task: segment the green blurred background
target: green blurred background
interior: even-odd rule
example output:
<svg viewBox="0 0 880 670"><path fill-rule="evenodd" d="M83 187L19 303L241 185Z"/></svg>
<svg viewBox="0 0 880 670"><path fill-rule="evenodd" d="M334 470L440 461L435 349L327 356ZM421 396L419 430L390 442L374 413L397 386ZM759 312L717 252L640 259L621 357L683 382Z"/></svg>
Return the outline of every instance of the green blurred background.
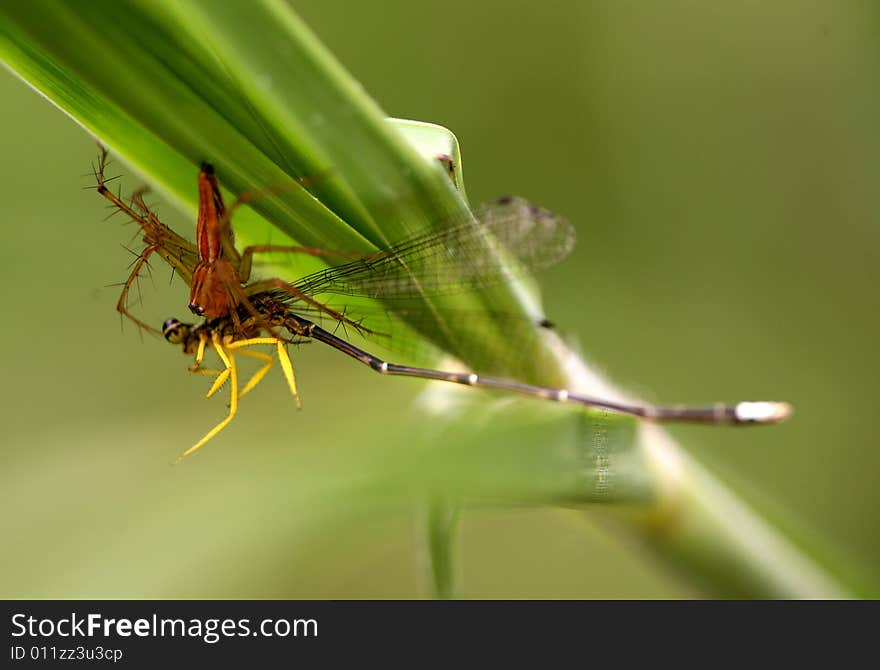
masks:
<svg viewBox="0 0 880 670"><path fill-rule="evenodd" d="M455 131L462 145L468 194L474 202L516 192L567 216L578 228L579 245L569 261L542 276L547 312L596 365L625 387L650 400L787 399L798 408L793 421L771 429L674 428L676 437L744 497L835 565L875 581L880 549L875 421L880 375L878 336L880 120L880 9L875 2L544 2L355 3L295 1L296 9L390 115L440 123ZM318 494L285 474L313 464L330 467L339 445L407 449L408 406L420 383L382 378L319 346L304 347L295 359L305 409L297 414L277 373L245 400L235 423L193 461L171 469L168 462L223 416L223 400L203 401L206 379L185 373L189 361L164 343L120 327L113 283L125 279L134 229L109 219L86 174L97 149L84 132L12 76L1 75L4 239L1 269L4 291L1 502L4 544L0 552L3 597L412 597L426 594L417 514L337 498L326 482ZM602 515L524 508L468 511L462 532L462 591L468 597L688 597L704 595L693 583L613 532ZM144 282L142 313L154 321L185 312L185 290L157 265L153 285ZM162 218L191 238L193 225L165 207Z"/></svg>

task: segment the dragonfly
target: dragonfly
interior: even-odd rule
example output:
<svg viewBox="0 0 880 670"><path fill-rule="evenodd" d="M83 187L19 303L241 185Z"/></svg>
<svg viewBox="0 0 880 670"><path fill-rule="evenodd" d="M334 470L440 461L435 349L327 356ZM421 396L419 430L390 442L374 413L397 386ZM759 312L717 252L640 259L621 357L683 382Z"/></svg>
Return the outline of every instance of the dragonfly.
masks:
<svg viewBox="0 0 880 670"><path fill-rule="evenodd" d="M215 376L208 398L229 381L231 397L227 416L177 460L194 453L223 430L236 416L239 400L262 380L274 363L274 357L251 348L260 345L273 346L292 395L300 405L296 382L286 344L319 341L384 375L405 376L510 392L557 402L566 402L656 421L700 422L714 424L771 424L787 419L791 410L789 403L772 401L744 401L732 405L716 404L708 407L668 406L619 402L570 391L468 372L456 372L391 363L357 346L316 322L323 320L364 334L382 336L349 315L347 309L336 310L314 296L332 294L383 299L454 290L505 280L495 259L485 253L487 239L497 239L524 269L555 264L572 249L575 233L568 222L520 198L508 197L476 210L476 220L417 235L373 254L339 252L307 247L264 245L248 247L239 253L232 242L231 213L255 195L241 194L227 210L211 165L204 163L198 174L199 212L195 244L190 243L161 222L136 192L129 204L107 187L104 172L107 152L102 152L95 174L99 193L141 226L145 246L124 285L116 308L141 327L160 334L194 358L193 372ZM190 285L190 310L204 320L196 325L175 318L166 319L160 332L128 312L128 295L149 257L156 252ZM351 258L291 282L273 278L250 281L253 255L262 252L282 252ZM240 389L236 355L250 356L263 364ZM224 366L219 370L202 368L205 352L213 349Z"/></svg>

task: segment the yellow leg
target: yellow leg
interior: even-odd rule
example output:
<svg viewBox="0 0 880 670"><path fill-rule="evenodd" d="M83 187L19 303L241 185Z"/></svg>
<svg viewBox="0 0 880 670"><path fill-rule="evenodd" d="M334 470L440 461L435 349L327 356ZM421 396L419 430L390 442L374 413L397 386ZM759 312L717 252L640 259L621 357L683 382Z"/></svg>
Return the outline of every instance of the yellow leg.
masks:
<svg viewBox="0 0 880 670"><path fill-rule="evenodd" d="M225 384L231 373L231 367L223 370L211 370L199 368L204 355L205 337L200 342L195 365L190 371L200 374L213 375L217 377L205 397L210 398ZM271 358L266 355L255 352L243 351L242 354L251 356L268 362L268 366L264 366L254 374L245 387L245 390L238 392L239 399L252 389L265 375L272 363ZM232 341L227 338L222 344L226 352L230 354L233 350L256 343L251 340Z"/></svg>
<svg viewBox="0 0 880 670"><path fill-rule="evenodd" d="M241 349L240 353L263 361L264 365L254 373L243 389L238 392L239 399L245 395L257 385L267 373L273 364L273 358L265 353L247 351L241 347L266 343L258 340L271 339L267 338L252 338L251 340L229 341L223 343L227 353L236 350ZM199 374L212 375L217 377L206 395L207 399L211 397L225 384L231 373L230 367L223 370L211 370L198 367L201 362L197 359L196 364L190 371ZM202 347L204 340L200 341L201 356L205 355Z"/></svg>
<svg viewBox="0 0 880 670"><path fill-rule="evenodd" d="M251 377L239 393L239 398L243 397L255 387L259 383L272 367L274 360L271 355L261 352L249 351L245 349L241 349L238 353L263 361L264 363Z"/></svg>
<svg viewBox="0 0 880 670"><path fill-rule="evenodd" d="M258 352L251 352L246 350L242 350L237 353L262 360L264 364L261 368L257 370L242 390L238 394L239 399L245 395L257 385L265 375L271 367L273 360L271 356ZM205 397L210 399L224 384L230 376L230 369L223 370L217 370L199 369L190 371L198 374L213 375L217 377ZM226 347L227 352L235 348L227 344Z"/></svg>
<svg viewBox="0 0 880 670"><path fill-rule="evenodd" d="M218 370L201 368L205 353L208 340L207 335L202 334L200 338L198 347L193 365L190 369L191 372L198 374L213 376L217 377L208 393L206 397L210 398L223 384L229 376L229 372L228 368L224 370Z"/></svg>
<svg viewBox="0 0 880 670"><path fill-rule="evenodd" d="M290 389L295 401L297 408L301 410L301 404L298 393L292 363L282 340L276 340L277 349L279 361Z"/></svg>
<svg viewBox="0 0 880 670"><path fill-rule="evenodd" d="M223 370L210 369L204 368L200 368L196 369L190 369L190 372L197 374L212 376L216 376L223 373Z"/></svg>
<svg viewBox="0 0 880 670"><path fill-rule="evenodd" d="M229 343L223 342L218 334L214 333L212 337L212 345L224 364L231 380L230 389L230 400L229 413L225 419L218 424L200 440L178 457L176 463L179 463L182 459L196 451L213 438L229 424L236 414L238 402L238 386L237 369L233 351L226 349Z"/></svg>
<svg viewBox="0 0 880 670"><path fill-rule="evenodd" d="M266 361L266 364L262 367L253 375L239 395L241 397L254 388L263 378L268 372L273 362L271 356L257 352L245 351L244 348L258 345L281 344L281 341L273 337L258 337L234 341L226 346L228 350L237 350L242 349L241 354L248 355ZM284 369L285 362L282 358L281 363ZM286 369L284 374L287 375Z"/></svg>
<svg viewBox="0 0 880 670"><path fill-rule="evenodd" d="M205 397L210 398L222 387L231 374L231 368L226 368L225 370L217 371L217 376Z"/></svg>
<svg viewBox="0 0 880 670"><path fill-rule="evenodd" d="M250 346L276 344L279 361L291 392L294 397L297 407L301 407L296 385L292 363L282 341L273 337L260 337L234 341L229 337L223 339L216 333L212 333L211 344L225 366L225 370L210 370L201 368L207 343L207 336L200 340L195 361L191 371L197 373L217 376L206 397L211 397L221 388L226 381L230 379L230 397L229 414L200 440L186 451L177 459L177 463L203 446L212 439L229 424L237 413L238 400L257 386L271 368L274 360L270 355L261 352L249 351L245 348ZM236 352L265 362L251 377L244 387L239 392L237 364L235 358Z"/></svg>
<svg viewBox="0 0 880 670"><path fill-rule="evenodd" d="M230 349L235 349L252 346L274 344L279 341L277 338L271 337L257 337L253 338L238 340L228 343L227 348Z"/></svg>
<svg viewBox="0 0 880 670"><path fill-rule="evenodd" d="M259 345L275 344L277 349L279 361L291 392L299 409L301 405L298 393L292 363L282 340L271 337L259 337L236 341L228 345L226 349L237 349L250 346ZM246 387L249 392L265 375L270 367L266 366L257 371ZM258 358L263 357L255 352L247 352L243 351L241 353L251 355ZM240 396L244 395L245 391L241 392Z"/></svg>
<svg viewBox="0 0 880 670"><path fill-rule="evenodd" d="M201 334L197 351L195 359L194 364L190 370L194 372L199 370L203 360L208 339L206 335Z"/></svg>

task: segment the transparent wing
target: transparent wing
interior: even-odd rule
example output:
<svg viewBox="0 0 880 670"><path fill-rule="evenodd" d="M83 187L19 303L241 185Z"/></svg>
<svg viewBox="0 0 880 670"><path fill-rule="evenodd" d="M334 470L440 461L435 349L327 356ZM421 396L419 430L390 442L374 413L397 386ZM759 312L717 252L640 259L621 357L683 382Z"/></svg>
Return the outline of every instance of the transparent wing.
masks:
<svg viewBox="0 0 880 670"><path fill-rule="evenodd" d="M480 207L474 212L476 221L470 220L400 242L387 250L307 275L296 282L296 287L306 295L341 294L383 299L412 296L417 294L460 291L505 280L514 272L547 267L558 262L568 255L575 243L574 229L567 221L518 197L506 197L494 203ZM518 269L500 262L499 253L507 255L518 262Z"/></svg>

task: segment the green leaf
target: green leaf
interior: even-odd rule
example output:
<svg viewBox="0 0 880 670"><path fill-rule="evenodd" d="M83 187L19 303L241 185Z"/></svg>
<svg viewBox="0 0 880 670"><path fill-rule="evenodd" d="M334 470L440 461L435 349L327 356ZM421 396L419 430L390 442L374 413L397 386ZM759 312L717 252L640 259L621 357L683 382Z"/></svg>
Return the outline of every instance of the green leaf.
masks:
<svg viewBox="0 0 880 670"><path fill-rule="evenodd" d="M450 599L456 597L457 569L457 534L459 522L459 510L457 504L441 497L435 497L428 502L426 513L426 531L428 539L428 558L432 580L432 594L435 599Z"/></svg>

